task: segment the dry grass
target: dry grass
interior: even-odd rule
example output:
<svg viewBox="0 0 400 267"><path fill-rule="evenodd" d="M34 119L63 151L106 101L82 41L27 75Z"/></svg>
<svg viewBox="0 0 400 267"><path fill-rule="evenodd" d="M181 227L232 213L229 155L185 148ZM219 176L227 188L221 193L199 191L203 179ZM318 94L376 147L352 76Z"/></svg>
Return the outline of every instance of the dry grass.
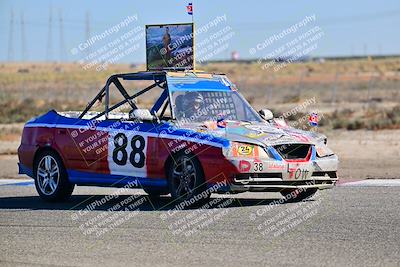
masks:
<svg viewBox="0 0 400 267"><path fill-rule="evenodd" d="M327 121L322 123L325 127L354 129L363 128L371 129L392 128L398 128L399 123L400 79L400 58L380 60L363 60L329 61L322 63L312 62L291 64L275 73L272 69L263 70L259 64L231 63L215 63L199 66L199 69L211 72L226 73L255 108L270 108L279 114L297 105L306 99L316 97L316 104L310 108L319 110L324 113L324 117ZM77 64L25 63L27 64L0 64L0 119L1 123L23 122L50 109L63 110L81 110L93 97L104 84L107 78L113 73L134 72L144 69L144 66L132 67L126 64L114 65L106 71L84 70ZM154 101L158 94L153 94L139 101L139 104L148 108ZM143 81L135 84L131 90L137 90L146 85ZM303 110L303 114L311 110Z"/></svg>

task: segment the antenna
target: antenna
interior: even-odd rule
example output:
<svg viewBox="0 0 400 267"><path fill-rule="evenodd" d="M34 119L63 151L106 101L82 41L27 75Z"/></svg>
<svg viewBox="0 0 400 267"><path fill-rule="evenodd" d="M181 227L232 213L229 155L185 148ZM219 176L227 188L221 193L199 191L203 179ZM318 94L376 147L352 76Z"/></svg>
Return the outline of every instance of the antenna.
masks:
<svg viewBox="0 0 400 267"><path fill-rule="evenodd" d="M28 58L26 44L25 26L24 18L24 14L22 11L20 15L21 17L20 25L21 27L21 56L22 61L26 61Z"/></svg>
<svg viewBox="0 0 400 267"><path fill-rule="evenodd" d="M12 8L10 11L10 18L9 35L9 39L8 56L8 61L13 61L14 59L14 36L13 38L14 32L14 13Z"/></svg>
<svg viewBox="0 0 400 267"><path fill-rule="evenodd" d="M50 5L49 12L49 16L48 33L47 48L46 57L47 61L51 61L53 58L53 52L52 35L52 26L53 22L52 17L52 8Z"/></svg>
<svg viewBox="0 0 400 267"><path fill-rule="evenodd" d="M65 52L64 32L63 27L63 20L62 9L60 9L59 12L59 29L60 33L59 39L60 37L59 43L60 47L59 48L59 61L61 62L66 59L65 58L66 53Z"/></svg>

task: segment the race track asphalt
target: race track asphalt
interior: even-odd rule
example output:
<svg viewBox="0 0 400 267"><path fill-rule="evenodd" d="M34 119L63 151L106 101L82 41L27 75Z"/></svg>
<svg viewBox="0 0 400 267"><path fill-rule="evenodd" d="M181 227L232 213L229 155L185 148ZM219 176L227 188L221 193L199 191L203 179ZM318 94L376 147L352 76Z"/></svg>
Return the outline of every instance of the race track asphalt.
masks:
<svg viewBox="0 0 400 267"><path fill-rule="evenodd" d="M275 266L289 265L316 266L398 266L400 261L400 186L384 187L378 186L364 187L352 186L323 191L312 200L299 203L278 204L281 195L274 193L247 193L233 196L213 195L214 208L175 210L168 197L157 200L149 200L142 190L128 190L121 197L109 199L118 190L113 188L77 187L69 203L48 204L40 200L33 186L28 183L19 185L0 185L0 266L30 265L89 266L97 265L114 266Z"/></svg>

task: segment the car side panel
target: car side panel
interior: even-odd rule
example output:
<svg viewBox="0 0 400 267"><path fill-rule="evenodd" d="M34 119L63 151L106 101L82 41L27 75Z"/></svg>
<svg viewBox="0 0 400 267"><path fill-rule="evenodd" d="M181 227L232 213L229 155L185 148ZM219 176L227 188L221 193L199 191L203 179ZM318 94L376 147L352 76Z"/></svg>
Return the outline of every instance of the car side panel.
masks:
<svg viewBox="0 0 400 267"><path fill-rule="evenodd" d="M40 117L52 118L47 122L45 118L39 122L32 121L25 127L19 152L20 163L32 168L34 155L38 148L45 146L55 149L61 156L71 180L73 183L111 184L126 177L132 178L136 177L141 179L149 185L166 185L166 162L171 155L180 151L196 155L203 169L207 183L211 184L231 178L237 171L236 167L223 157L220 144L214 140L208 143L186 135L185 130L177 130L166 136L159 133L167 126L142 123L138 124L128 123L117 124L117 127L109 128L110 121L103 121L89 127L87 125L91 122L82 120L63 117L52 111ZM116 145L115 136L119 133L125 135L127 142L123 149L125 152L118 151L122 143ZM127 153L127 161L122 160L122 153ZM139 162L143 156L144 162ZM155 181L147 183L151 180Z"/></svg>
<svg viewBox="0 0 400 267"><path fill-rule="evenodd" d="M107 144L107 133L105 134L96 130L91 129L87 129L80 131L76 129L61 125L57 125L54 131L55 133L55 146L64 154L66 170L73 170L96 173L100 173L104 174L109 173L108 164L105 165L104 156L99 149L103 144ZM105 146L106 151L107 153L107 146ZM106 140L104 143L104 135Z"/></svg>
<svg viewBox="0 0 400 267"><path fill-rule="evenodd" d="M217 147L199 142L192 142L178 139L166 138L158 138L157 143L158 163L152 172L152 175L164 177L166 172L164 168L169 157L178 153L184 153L196 156L200 163L203 169L206 181L209 185L224 181L232 181L233 174L238 173L237 168L223 156L221 147Z"/></svg>
<svg viewBox="0 0 400 267"><path fill-rule="evenodd" d="M43 127L24 127L23 134L22 133L21 143L18 149L19 162L29 169L33 170L33 163L35 154L39 148L44 147L52 147L54 144L54 129Z"/></svg>

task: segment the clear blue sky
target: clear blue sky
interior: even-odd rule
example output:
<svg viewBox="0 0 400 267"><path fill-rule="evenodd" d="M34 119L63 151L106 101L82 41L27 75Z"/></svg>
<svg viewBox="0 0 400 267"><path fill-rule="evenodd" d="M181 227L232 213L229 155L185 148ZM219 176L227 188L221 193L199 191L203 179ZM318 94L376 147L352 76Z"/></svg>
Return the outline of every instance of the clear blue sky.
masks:
<svg viewBox="0 0 400 267"><path fill-rule="evenodd" d="M229 58L232 50L238 50L241 58L251 58L249 49L273 34L281 31L302 19L307 15L315 14L317 18L315 24L323 28L324 34L317 47L312 56L364 55L365 51L369 54L400 54L400 0L339 0L335 1L301 0L262 1L194 0L195 23L197 27L207 22L216 16L226 14L227 20L225 25L229 25L235 33L234 37L229 43L229 49L217 55L213 59ZM38 0L34 1L10 0L0 0L0 61L6 61L8 57L9 45L10 11L14 9L15 19L13 45L14 60L19 60L23 57L21 40L20 17L23 12L25 21L26 57L30 61L46 61L48 42L49 7L53 8L52 58L60 59L60 44L58 16L61 9L64 19L64 46L66 51L62 58L70 61L77 60L69 51L85 40L85 13L90 12L90 30L91 34L100 33L118 23L129 15L138 15L138 21L131 25L139 25L163 23L190 22L191 18L186 12L186 6L189 1L166 0L148 1L81 1L77 0L61 1ZM120 60L124 62L145 62L144 40L142 45L136 52ZM204 36L197 39L199 43ZM218 29L223 29L221 24Z"/></svg>

